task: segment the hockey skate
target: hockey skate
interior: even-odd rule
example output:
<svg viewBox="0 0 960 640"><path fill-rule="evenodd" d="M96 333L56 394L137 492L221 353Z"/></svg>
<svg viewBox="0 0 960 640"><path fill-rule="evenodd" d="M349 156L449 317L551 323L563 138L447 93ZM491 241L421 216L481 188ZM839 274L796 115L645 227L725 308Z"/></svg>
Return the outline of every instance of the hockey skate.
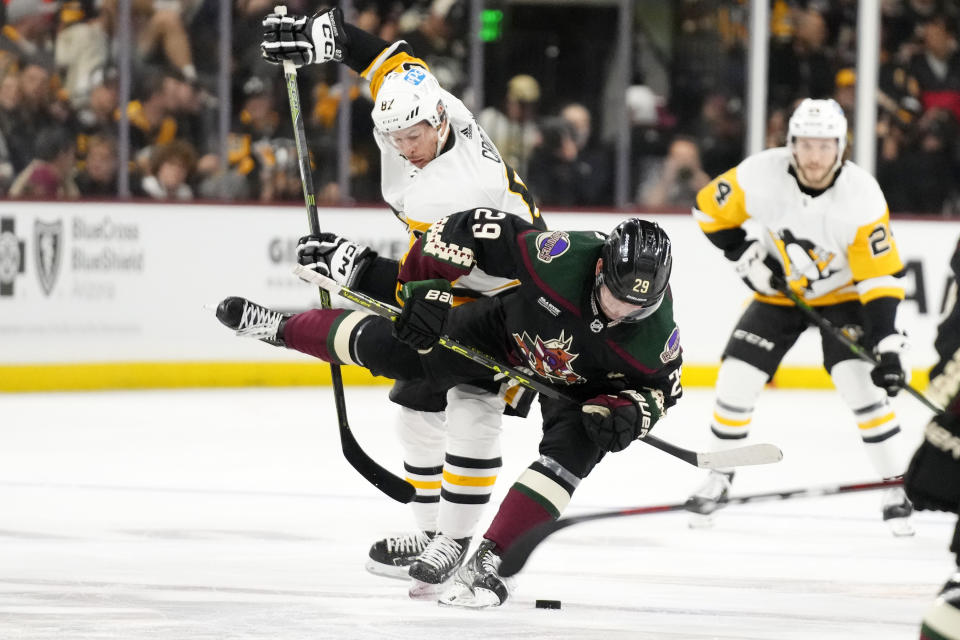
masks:
<svg viewBox="0 0 960 640"><path fill-rule="evenodd" d="M924 639L947 639L956 637L957 623L960 618L960 572L955 572L942 587L937 598L934 603L926 613L923 618L920 637Z"/></svg>
<svg viewBox="0 0 960 640"><path fill-rule="evenodd" d="M444 585L453 575L461 565L467 553L471 541L470 537L454 539L441 533L436 534L424 550L409 566L409 575L412 580L408 595L414 599L433 599L440 595Z"/></svg>
<svg viewBox="0 0 960 640"><path fill-rule="evenodd" d="M916 532L908 519L914 510L912 504L906 496L902 487L893 487L884 493L882 505L883 520L887 524L894 536L901 537L913 536Z"/></svg>
<svg viewBox="0 0 960 640"><path fill-rule="evenodd" d="M399 579L407 579L411 563L425 550L434 536L434 532L426 532L418 532L384 538L374 543L369 550L369 558L366 563L365 568L372 574Z"/></svg>
<svg viewBox="0 0 960 640"><path fill-rule="evenodd" d="M728 472L712 470L704 483L694 494L690 496L684 504L684 508L691 513L688 525L692 528L706 528L713 525L713 514L719 509L726 505L734 475L733 471Z"/></svg>
<svg viewBox="0 0 960 640"><path fill-rule="evenodd" d="M494 550L495 542L484 539L474 554L457 572L453 585L438 601L442 605L469 608L483 608L501 606L507 599L512 586L499 575L500 557Z"/></svg>
<svg viewBox="0 0 960 640"><path fill-rule="evenodd" d="M216 311L216 316L221 323L234 330L238 336L250 337L258 339L274 346L284 346L280 330L282 323L291 315L273 311L251 301L238 297L229 297L220 302Z"/></svg>

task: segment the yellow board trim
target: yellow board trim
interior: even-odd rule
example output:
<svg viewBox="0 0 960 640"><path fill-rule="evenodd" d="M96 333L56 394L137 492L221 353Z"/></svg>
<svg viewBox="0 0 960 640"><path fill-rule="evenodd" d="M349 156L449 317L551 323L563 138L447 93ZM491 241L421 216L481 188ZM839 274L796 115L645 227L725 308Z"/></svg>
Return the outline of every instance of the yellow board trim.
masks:
<svg viewBox="0 0 960 640"><path fill-rule="evenodd" d="M454 474L444 470L443 477L448 483L460 486L483 487L492 486L496 483L497 476L478 477Z"/></svg>
<svg viewBox="0 0 960 640"><path fill-rule="evenodd" d="M321 362L108 362L99 363L0 365L0 392L101 391L105 390L185 388L330 386L330 366ZM770 384L774 387L788 389L833 389L832 381L822 367L784 366L779 370ZM683 364L682 385L689 388L715 387L719 365ZM392 385L393 380L374 376L360 366L341 366L344 384L352 386ZM911 384L919 390L925 389L929 381L927 369L912 371Z"/></svg>

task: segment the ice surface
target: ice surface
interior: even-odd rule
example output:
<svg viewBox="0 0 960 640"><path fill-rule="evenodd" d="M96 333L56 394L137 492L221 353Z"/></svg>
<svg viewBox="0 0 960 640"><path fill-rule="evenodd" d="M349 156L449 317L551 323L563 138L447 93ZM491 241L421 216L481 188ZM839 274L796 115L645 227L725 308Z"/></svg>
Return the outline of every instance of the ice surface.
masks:
<svg viewBox="0 0 960 640"><path fill-rule="evenodd" d="M385 498L351 469L341 456L330 388L0 395L0 638L7 639L408 639L533 638L574 639L916 639L921 616L954 564L947 550L955 516L925 513L915 515L916 537L895 539L881 522L879 492L728 507L710 530L690 530L684 513L637 516L578 525L552 536L532 556L507 607L483 611L452 610L406 598L406 583L370 575L362 569L367 549L376 538L411 527L408 509ZM767 390L761 398L751 442L776 442L786 458L776 465L741 469L734 485L734 494L874 479L851 418L835 393ZM575 495L568 513L682 501L700 481L702 472L640 443L605 459ZM401 469L385 387L346 389L351 424L370 454L394 471ZM702 448L713 395L705 390L691 390L656 431L660 437L691 448ZM518 473L536 457L539 422L506 419L503 470L494 499L497 503ZM928 413L912 398L897 399L906 434L904 456L915 445ZM561 599L562 610L534 609L535 599Z"/></svg>

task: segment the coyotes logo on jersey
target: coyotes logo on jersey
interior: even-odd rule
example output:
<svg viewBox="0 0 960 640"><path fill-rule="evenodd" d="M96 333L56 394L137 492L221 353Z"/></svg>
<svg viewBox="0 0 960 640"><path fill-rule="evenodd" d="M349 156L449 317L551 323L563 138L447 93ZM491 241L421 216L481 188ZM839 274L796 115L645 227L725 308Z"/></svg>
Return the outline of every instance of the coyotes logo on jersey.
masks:
<svg viewBox="0 0 960 640"><path fill-rule="evenodd" d="M572 370L571 364L579 355L570 351L573 338L565 338L562 331L559 338L544 340L537 336L533 339L524 331L522 336L515 333L513 335L515 342L524 355L528 365L538 374L552 381L557 381L569 384L575 384L582 381L582 377Z"/></svg>

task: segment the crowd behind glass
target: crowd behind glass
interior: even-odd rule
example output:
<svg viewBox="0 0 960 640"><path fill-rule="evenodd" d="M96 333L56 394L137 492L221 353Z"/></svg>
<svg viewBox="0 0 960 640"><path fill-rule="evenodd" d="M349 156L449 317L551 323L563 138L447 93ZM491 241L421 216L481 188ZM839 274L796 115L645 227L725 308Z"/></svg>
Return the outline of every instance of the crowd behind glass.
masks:
<svg viewBox="0 0 960 640"><path fill-rule="evenodd" d="M299 201L302 195L281 73L260 59L260 21L276 0L234 0L233 9L230 130L223 162L218 131L218 0L132 0L132 88L126 112L129 123L130 191L134 197L171 201L201 200L259 202ZM112 199L118 192L117 0L6 0L0 37L0 195L7 198L64 199ZM630 125L632 203L651 210L685 210L708 179L737 164L744 156L744 99L748 6L745 0L637 2L630 85L625 96ZM485 35L488 69L484 104L475 109L478 120L544 207L612 207L615 130L596 87L556 72L549 61L586 43L595 43L580 54L603 79L609 24L581 22L581 38L556 42L547 36L529 38L530 53L502 65L496 53L512 35L511 20L523 3L486 2L494 33ZM877 132L877 176L893 212L960 216L960 131L960 53L957 46L957 3L937 0L887 0L883 2ZM766 146L784 145L787 115L802 97L833 97L843 106L852 125L856 77L856 0L772 0ZM343 85L338 64L302 69L301 86L318 200L323 204L379 202L379 153L371 135L369 90L354 75ZM448 89L472 105L467 0L353 2L348 19L388 41L407 39ZM351 114L348 195L338 185L337 115L345 103ZM287 3L290 13L313 13L315 4L296 0Z"/></svg>

